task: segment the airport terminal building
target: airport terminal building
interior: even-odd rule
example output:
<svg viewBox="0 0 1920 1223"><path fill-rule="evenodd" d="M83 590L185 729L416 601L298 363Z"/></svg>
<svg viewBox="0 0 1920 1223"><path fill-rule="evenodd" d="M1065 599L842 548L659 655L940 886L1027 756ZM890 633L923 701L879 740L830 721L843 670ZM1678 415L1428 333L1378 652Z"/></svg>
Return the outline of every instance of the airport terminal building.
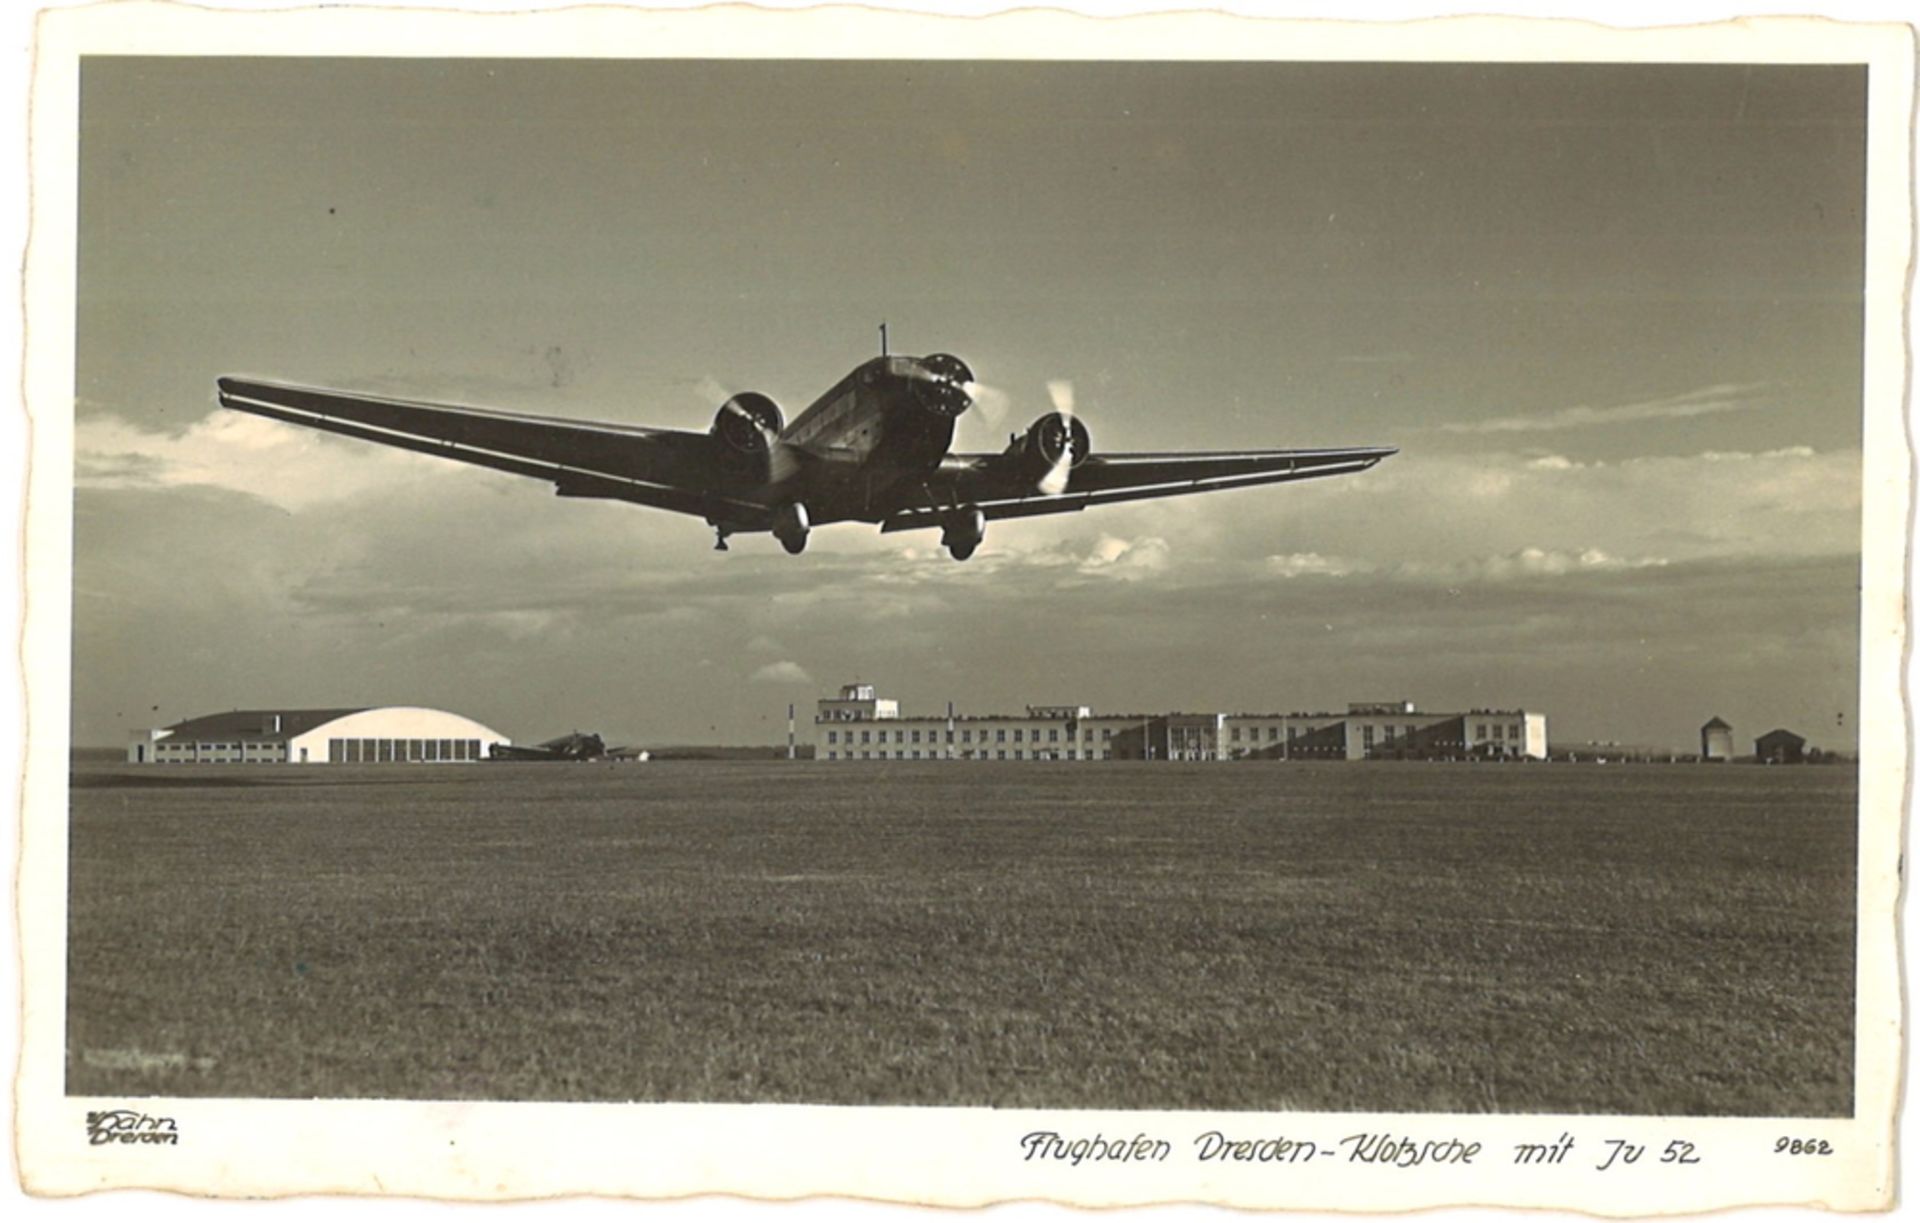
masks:
<svg viewBox="0 0 1920 1223"><path fill-rule="evenodd" d="M1028 706L1023 715L901 715L897 701L878 697L872 685L854 684L818 704L814 725L814 759L823 761L896 760L1157 760L1162 761L1452 759L1546 759L1548 749L1545 714L1520 710L1474 710L1463 713L1422 713L1408 701L1353 703L1345 713L1199 713L1097 714L1084 705Z"/></svg>
<svg viewBox="0 0 1920 1223"><path fill-rule="evenodd" d="M190 719L170 726L137 731L130 736L126 755L129 763L180 764L457 763L484 760L495 744L511 743L506 736L462 715L434 709L404 706L344 709L296 710L237 710Z"/></svg>

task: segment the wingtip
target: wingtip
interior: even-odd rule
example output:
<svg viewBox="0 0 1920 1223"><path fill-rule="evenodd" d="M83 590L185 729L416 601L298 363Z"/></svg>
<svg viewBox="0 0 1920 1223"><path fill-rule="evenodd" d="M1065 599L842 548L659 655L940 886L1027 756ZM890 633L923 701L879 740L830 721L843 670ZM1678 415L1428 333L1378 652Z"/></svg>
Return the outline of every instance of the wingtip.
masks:
<svg viewBox="0 0 1920 1223"><path fill-rule="evenodd" d="M246 400L260 395L272 385L244 375L219 375L215 380L217 402L223 407L240 408Z"/></svg>

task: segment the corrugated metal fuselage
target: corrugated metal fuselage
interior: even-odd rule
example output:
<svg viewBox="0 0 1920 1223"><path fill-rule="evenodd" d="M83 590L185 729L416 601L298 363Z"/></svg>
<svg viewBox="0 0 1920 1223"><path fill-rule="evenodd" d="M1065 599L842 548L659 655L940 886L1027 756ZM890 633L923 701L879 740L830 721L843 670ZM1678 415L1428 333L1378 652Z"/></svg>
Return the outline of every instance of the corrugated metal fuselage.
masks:
<svg viewBox="0 0 1920 1223"><path fill-rule="evenodd" d="M888 493L903 481L917 479L935 470L952 445L956 418L930 410L913 394L916 381L925 377L918 358L886 355L864 362L817 399L782 430L780 442L793 456L792 468L750 493L754 500L774 505L797 502L805 505L813 525L848 520L879 522L889 510Z"/></svg>

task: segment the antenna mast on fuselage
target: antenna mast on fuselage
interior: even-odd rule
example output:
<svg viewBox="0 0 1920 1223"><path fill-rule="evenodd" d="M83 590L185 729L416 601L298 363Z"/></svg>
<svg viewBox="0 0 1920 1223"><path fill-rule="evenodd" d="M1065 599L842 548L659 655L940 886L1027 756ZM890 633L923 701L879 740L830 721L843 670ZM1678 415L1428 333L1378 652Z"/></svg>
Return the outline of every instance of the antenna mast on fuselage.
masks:
<svg viewBox="0 0 1920 1223"><path fill-rule="evenodd" d="M884 357L889 355L888 346L888 324L883 320L878 329L880 334L881 348L881 355Z"/></svg>

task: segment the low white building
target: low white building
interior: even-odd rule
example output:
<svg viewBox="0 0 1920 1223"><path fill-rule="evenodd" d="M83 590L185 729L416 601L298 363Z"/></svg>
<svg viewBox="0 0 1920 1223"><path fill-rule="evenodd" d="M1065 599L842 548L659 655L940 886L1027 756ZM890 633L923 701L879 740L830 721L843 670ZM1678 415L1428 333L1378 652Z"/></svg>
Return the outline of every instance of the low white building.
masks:
<svg viewBox="0 0 1920 1223"><path fill-rule="evenodd" d="M485 759L495 744L511 743L506 736L468 717L436 709L400 706L351 709L293 710L237 710L190 719L170 726L137 731L130 736L126 758L131 763L177 764L286 763L458 763Z"/></svg>
<svg viewBox="0 0 1920 1223"><path fill-rule="evenodd" d="M846 686L838 697L819 701L815 722L815 760L838 762L872 760L1133 760L1196 761L1242 759L1312 760L1546 758L1546 715L1522 710L1475 710L1468 713L1420 713L1410 701L1354 703L1346 713L1196 713L1098 714L1080 705L1028 706L1024 715L901 715L896 701L877 697L871 684Z"/></svg>

